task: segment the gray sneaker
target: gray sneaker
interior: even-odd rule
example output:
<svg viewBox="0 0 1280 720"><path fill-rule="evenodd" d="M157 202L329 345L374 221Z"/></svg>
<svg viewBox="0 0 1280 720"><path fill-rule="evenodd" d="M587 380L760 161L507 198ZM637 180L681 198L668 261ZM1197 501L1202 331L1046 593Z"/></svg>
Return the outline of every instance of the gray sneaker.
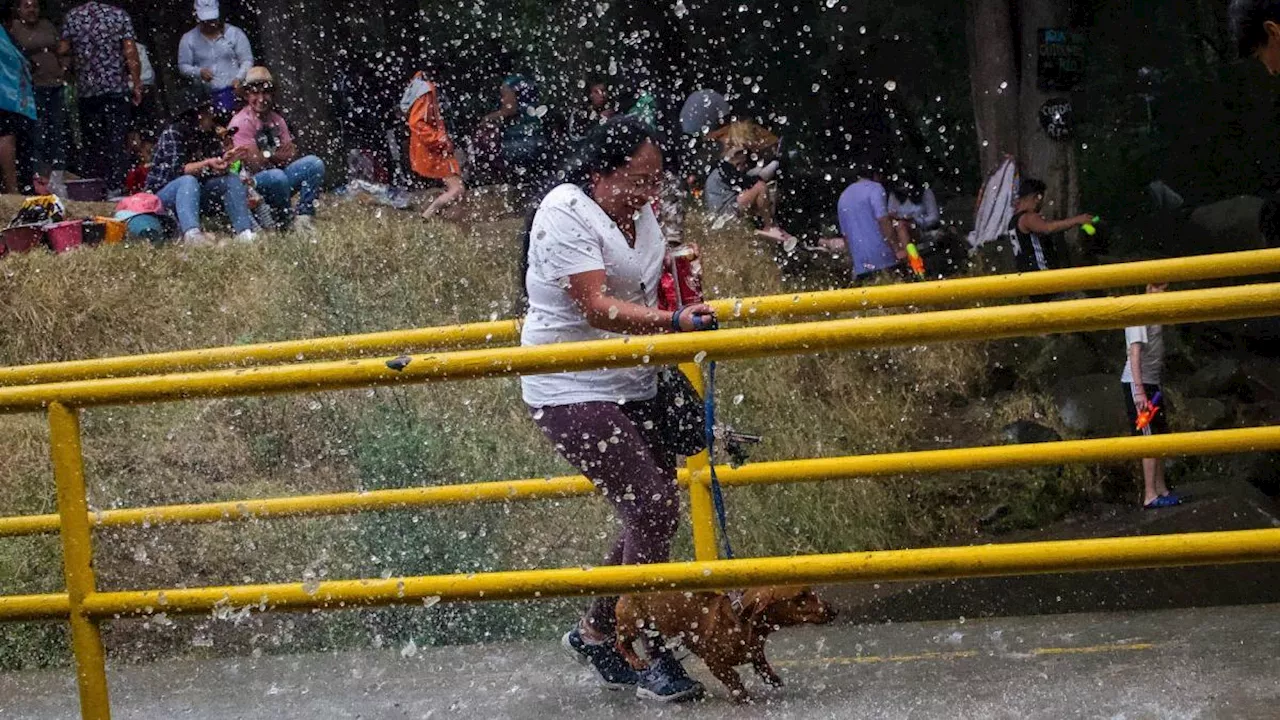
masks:
<svg viewBox="0 0 1280 720"><path fill-rule="evenodd" d="M664 652L651 660L648 668L641 672L636 692L637 698L664 703L690 701L700 699L705 694L705 688L701 683L689 677L680 662L668 652Z"/></svg>

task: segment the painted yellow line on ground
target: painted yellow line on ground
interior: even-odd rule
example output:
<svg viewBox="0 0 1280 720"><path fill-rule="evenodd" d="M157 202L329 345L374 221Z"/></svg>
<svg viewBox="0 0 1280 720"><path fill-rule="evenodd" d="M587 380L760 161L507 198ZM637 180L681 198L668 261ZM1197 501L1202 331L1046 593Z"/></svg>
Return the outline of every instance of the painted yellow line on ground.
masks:
<svg viewBox="0 0 1280 720"><path fill-rule="evenodd" d="M1132 643L1130 644L1108 644L1091 646L1075 647L1038 648L1032 651L1032 655L1039 656L1082 654L1103 653L1121 651L1142 651L1154 649L1157 645L1150 643Z"/></svg>
<svg viewBox="0 0 1280 720"><path fill-rule="evenodd" d="M773 665L783 667L816 667L835 665L853 665L956 660L974 658L982 654L977 650L945 652L924 652L915 654L893 655L869 655L826 657L776 661ZM1028 653L1035 657L1153 650L1157 645L1150 643L1122 643L1075 647L1057 647L1035 648ZM991 653L992 657L1027 657L1023 654Z"/></svg>
<svg viewBox="0 0 1280 720"><path fill-rule="evenodd" d="M772 665L784 667L810 666L849 665L924 661L949 660L970 658L978 656L978 651L956 651L954 652L927 652L918 654L881 656L871 655L844 657L827 657L798 660L788 660L772 662Z"/></svg>

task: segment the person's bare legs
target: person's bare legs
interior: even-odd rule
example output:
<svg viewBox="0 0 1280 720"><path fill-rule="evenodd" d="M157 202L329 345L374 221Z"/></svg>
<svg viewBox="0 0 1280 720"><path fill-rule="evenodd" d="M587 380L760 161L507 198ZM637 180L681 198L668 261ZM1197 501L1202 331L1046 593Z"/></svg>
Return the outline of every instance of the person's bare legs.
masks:
<svg viewBox="0 0 1280 720"><path fill-rule="evenodd" d="M19 189L17 176L16 157L16 135L0 136L0 190L7 194L17 194Z"/></svg>
<svg viewBox="0 0 1280 720"><path fill-rule="evenodd" d="M465 190L461 176L451 175L442 179L445 186L445 192L436 197L422 214L423 219L429 219L435 216L442 210L452 205L463 197Z"/></svg>
<svg viewBox="0 0 1280 720"><path fill-rule="evenodd" d="M1144 479L1144 490L1143 505L1145 506L1157 498L1169 494L1169 489L1166 484L1165 479L1164 463L1162 458L1144 458L1142 462Z"/></svg>
<svg viewBox="0 0 1280 720"><path fill-rule="evenodd" d="M737 200L740 211L745 215L749 215L759 218L764 229L774 228L774 219L773 204L768 192L768 184L762 180L739 194Z"/></svg>

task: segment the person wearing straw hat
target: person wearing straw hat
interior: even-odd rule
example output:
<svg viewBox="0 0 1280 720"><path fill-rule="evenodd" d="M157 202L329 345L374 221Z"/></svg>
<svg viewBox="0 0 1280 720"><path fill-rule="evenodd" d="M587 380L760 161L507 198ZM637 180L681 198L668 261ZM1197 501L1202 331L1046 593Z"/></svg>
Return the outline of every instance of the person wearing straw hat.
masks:
<svg viewBox="0 0 1280 720"><path fill-rule="evenodd" d="M192 81L202 83L209 89L215 106L220 111L230 113L236 106L236 86L243 80L254 63L254 58L249 40L241 29L226 22L222 17L218 0L195 0L193 7L199 24L183 35L179 43L178 62L180 73Z"/></svg>
<svg viewBox="0 0 1280 720"><path fill-rule="evenodd" d="M287 122L275 109L275 87L273 75L266 67L256 66L248 71L242 86L247 104L231 119L228 130L234 131L233 141L235 148L244 148L244 166L254 174L254 185L270 208L277 229L313 230L316 201L321 191L325 173L324 161L314 155L300 156ZM298 198L295 211L292 198L296 193Z"/></svg>
<svg viewBox="0 0 1280 720"><path fill-rule="evenodd" d="M759 224L757 235L778 242L788 253L796 246L796 239L776 224L776 199L774 189L774 180L779 164L776 159L766 162L776 152L780 139L763 127L751 121L740 121L729 124L710 134L710 138L719 142L722 149L722 160L706 179L704 198L707 208L712 214L713 227L722 227L734 217L747 217Z"/></svg>

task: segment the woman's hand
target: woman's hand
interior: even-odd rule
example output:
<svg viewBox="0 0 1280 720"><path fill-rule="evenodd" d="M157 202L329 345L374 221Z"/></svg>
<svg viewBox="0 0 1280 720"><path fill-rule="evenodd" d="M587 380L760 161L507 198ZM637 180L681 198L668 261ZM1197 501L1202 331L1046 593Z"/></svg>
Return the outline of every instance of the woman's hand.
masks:
<svg viewBox="0 0 1280 720"><path fill-rule="evenodd" d="M718 329L718 323L714 310L708 305L704 303L688 305L675 312L673 316L673 327L678 327L679 332L704 331Z"/></svg>

